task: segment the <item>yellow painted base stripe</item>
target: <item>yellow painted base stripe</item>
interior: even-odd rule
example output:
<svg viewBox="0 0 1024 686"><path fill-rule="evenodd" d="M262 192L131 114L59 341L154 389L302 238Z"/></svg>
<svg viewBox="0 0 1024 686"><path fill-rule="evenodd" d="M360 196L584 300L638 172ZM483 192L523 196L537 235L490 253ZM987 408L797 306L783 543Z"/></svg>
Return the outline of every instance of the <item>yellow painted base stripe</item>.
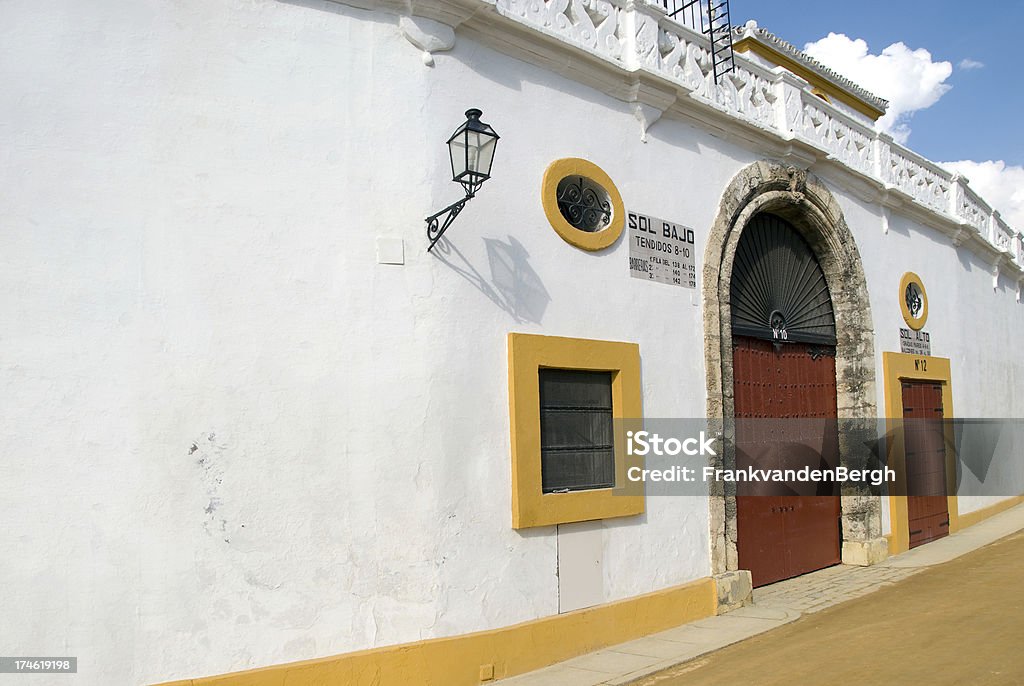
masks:
<svg viewBox="0 0 1024 686"><path fill-rule="evenodd" d="M205 677L167 683L162 686L415 686L478 686L482 666L492 665L495 679L528 672L574 657L715 614L717 609L717 590L713 579L705 578L691 583L620 601L493 630L368 650L211 677Z"/></svg>
<svg viewBox="0 0 1024 686"><path fill-rule="evenodd" d="M981 522L989 518L1024 502L1024 495L1012 497L976 511L965 513L960 513L959 518L960 530L972 526Z"/></svg>

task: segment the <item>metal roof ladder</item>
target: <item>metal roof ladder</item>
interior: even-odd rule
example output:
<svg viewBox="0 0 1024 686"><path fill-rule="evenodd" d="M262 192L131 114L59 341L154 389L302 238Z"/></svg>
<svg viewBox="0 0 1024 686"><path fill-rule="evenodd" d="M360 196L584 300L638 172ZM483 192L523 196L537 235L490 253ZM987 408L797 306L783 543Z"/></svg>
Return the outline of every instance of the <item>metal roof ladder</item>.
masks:
<svg viewBox="0 0 1024 686"><path fill-rule="evenodd" d="M704 34L710 40L713 73L715 84L719 83L721 76L734 71L734 61L731 24L728 0L662 0L669 17Z"/></svg>

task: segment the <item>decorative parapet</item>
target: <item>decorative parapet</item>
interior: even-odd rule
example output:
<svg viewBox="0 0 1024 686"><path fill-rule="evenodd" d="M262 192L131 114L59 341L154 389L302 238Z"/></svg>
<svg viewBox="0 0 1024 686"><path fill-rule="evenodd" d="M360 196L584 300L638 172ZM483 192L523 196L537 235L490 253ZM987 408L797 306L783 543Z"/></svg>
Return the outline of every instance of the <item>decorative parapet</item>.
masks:
<svg viewBox="0 0 1024 686"><path fill-rule="evenodd" d="M636 34L638 49L643 67L675 82L689 92L691 97L710 105L717 110L765 128L776 129L777 125L774 103L776 95L773 85L775 76L771 71L751 62L736 65L736 69L716 85L712 71L712 59L709 42L705 36L666 17L659 7L643 3L635 3L630 6L639 18L637 25L643 29ZM657 40L653 42L654 30L654 19L656 19ZM661 12L661 16L652 16L652 11Z"/></svg>
<svg viewBox="0 0 1024 686"><path fill-rule="evenodd" d="M711 70L709 46L702 36L686 27L669 20L661 7L641 2L629 2L625 13L627 17L623 27L630 29L626 35L630 40L632 49L625 51L628 56L627 66L633 70L646 70L665 78L680 86L686 91L698 91L702 89Z"/></svg>
<svg viewBox="0 0 1024 686"><path fill-rule="evenodd" d="M585 48L613 61L620 62L623 44L629 44L625 36L620 35L619 23L622 7L619 3L605 0L496 0L495 7L498 13L533 27L569 43Z"/></svg>
<svg viewBox="0 0 1024 686"><path fill-rule="evenodd" d="M872 176L876 168L875 161L877 151L873 143L875 137L873 130L834 108L805 88L791 82L788 87L783 87L783 96L786 101L785 112L790 133L801 138L827 154L829 159L840 163L864 176Z"/></svg>
<svg viewBox="0 0 1024 686"><path fill-rule="evenodd" d="M710 44L704 35L667 17L662 6L642 0L414 0L333 0L346 4L407 15L411 13L467 30L492 46L600 88L615 98L635 103L634 112L641 123L641 139L646 141L646 132L667 110L750 141L769 154L805 166L826 162L839 173L850 175L883 203L923 213L928 224L950 236L956 245L965 245L993 259L994 269L1008 269L1024 280L1024 245L1020 234L1011 229L969 186L965 180L893 141L889 135L875 131L868 119L860 120L812 93L808 81L781 67L769 68L741 53L735 56L735 71L716 84L712 72ZM884 107L885 101L850 83L761 29L757 38L770 41L821 76L838 83L871 104Z"/></svg>
<svg viewBox="0 0 1024 686"><path fill-rule="evenodd" d="M953 211L954 216L975 229L983 236L991 237L990 225L992 210L967 184L968 180L959 174L954 177L956 184L956 204Z"/></svg>
<svg viewBox="0 0 1024 686"><path fill-rule="evenodd" d="M950 217L956 217L951 211L953 175L919 155L885 137L880 138L887 162L881 166L882 180L887 186L896 190L934 212Z"/></svg>
<svg viewBox="0 0 1024 686"><path fill-rule="evenodd" d="M1000 250L1010 254L1012 259L1018 259L1019 252L1015 243L1015 234L1003 220L998 212L991 213L991 232L990 239L993 245Z"/></svg>

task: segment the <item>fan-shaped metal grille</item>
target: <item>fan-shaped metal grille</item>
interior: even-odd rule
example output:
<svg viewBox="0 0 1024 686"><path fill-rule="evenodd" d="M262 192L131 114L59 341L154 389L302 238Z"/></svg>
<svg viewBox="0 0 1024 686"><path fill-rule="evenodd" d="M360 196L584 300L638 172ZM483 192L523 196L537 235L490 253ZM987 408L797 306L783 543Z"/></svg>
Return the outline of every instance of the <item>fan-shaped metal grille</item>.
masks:
<svg viewBox="0 0 1024 686"><path fill-rule="evenodd" d="M834 312L824 274L810 247L791 225L774 215L761 214L754 217L743 231L736 251L731 284L732 333L781 342L800 342L836 345Z"/></svg>

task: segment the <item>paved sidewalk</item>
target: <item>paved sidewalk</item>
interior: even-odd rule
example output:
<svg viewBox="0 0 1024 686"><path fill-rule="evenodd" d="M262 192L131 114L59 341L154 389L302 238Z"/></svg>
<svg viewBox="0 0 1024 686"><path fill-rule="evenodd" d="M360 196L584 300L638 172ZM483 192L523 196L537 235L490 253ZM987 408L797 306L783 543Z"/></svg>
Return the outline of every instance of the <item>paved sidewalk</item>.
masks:
<svg viewBox="0 0 1024 686"><path fill-rule="evenodd" d="M930 566L947 562L1024 529L1024 505L1018 505L967 530L893 557L874 567L837 566L754 590L754 604L724 615L708 618L640 639L592 653L540 670L500 681L511 686L621 686L794 621L800 617L873 592L919 572Z"/></svg>

